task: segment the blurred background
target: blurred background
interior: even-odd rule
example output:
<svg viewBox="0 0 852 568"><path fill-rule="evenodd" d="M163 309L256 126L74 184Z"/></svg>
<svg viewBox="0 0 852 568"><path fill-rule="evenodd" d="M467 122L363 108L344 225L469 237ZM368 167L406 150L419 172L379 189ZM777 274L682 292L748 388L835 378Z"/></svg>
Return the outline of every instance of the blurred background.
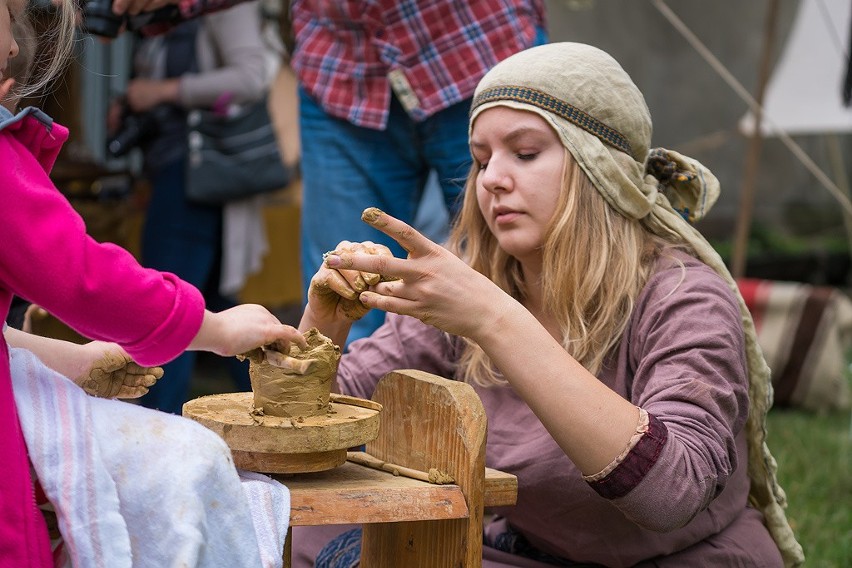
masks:
<svg viewBox="0 0 852 568"><path fill-rule="evenodd" d="M654 144L690 155L707 165L721 181L722 196L699 226L738 277L749 277L775 283L799 284L790 295L807 295L818 289L832 292L825 311L832 319L830 332L840 357L830 362L841 394L824 403L781 405L770 414L770 445L780 464L780 479L790 498L789 516L812 566L852 566L852 481L849 402L850 320L846 310L852 283L850 244L852 228L848 178L852 156L852 111L844 102L852 34L852 1L848 0L630 0L547 0L549 41L578 41L601 47L619 61L644 93L654 121ZM126 34L110 42L81 34L77 57L48 99L39 102L55 119L71 128L72 136L52 176L82 214L94 236L136 251L146 190L137 155L113 160L105 152L107 106L113 95L123 92L131 70L132 38ZM264 211L270 248L261 271L250 278L240 295L242 300L266 305L289 323L297 323L301 308L298 238L300 184L298 180L270 197ZM295 78L285 64L275 84L271 110L287 160L298 162L299 136L296 121ZM202 357L193 391L197 396L227 389L227 380L210 371ZM286 33L286 16L280 0L264 0L267 17ZM778 341L790 352L806 350L793 343L798 330L786 321ZM775 305L777 322L787 319L795 303ZM808 352L801 365L816 369L819 355ZM756 116L748 98L765 103L766 114ZM439 195L426 195L424 209L439 202ZM63 333L46 322L45 333Z"/></svg>
<svg viewBox="0 0 852 568"><path fill-rule="evenodd" d="M549 40L586 42L608 51L623 65L645 95L655 123L654 144L690 155L707 165L720 180L723 192L715 207L699 226L728 261L735 254L737 230L744 233L738 246L748 262L738 259L735 274L849 287L848 176L852 119L841 100L849 52L850 6L846 0L699 1L548 0ZM138 173L138 158L110 159L105 151L107 106L113 95L123 92L131 70L132 36L125 34L110 43L87 35L79 42L79 56L54 94L53 116L71 127L72 141L65 151L56 175L68 180L70 193L87 193L85 174L97 174L100 190L114 198L121 192L121 175ZM774 132L764 132L757 143L746 127L749 105L726 78L734 80L753 97L781 103L781 109L767 118L789 129L795 143L846 195L846 209ZM286 152L298 155L298 138L292 75L285 69L276 88L289 95L271 97ZM667 8L716 60L714 66L663 13ZM298 302L298 289L289 290L261 299L278 304ZM809 21L803 41L791 41L798 16ZM825 109L827 100L839 114L831 125L832 115L811 117L811 111ZM273 19L280 17L280 0L266 0L267 14ZM275 246L270 263L285 247ZM290 197L298 200L298 188L292 188ZM780 63L788 64L785 77L779 68ZM825 40L814 50L814 38ZM119 177L104 178L103 173L116 173Z"/></svg>

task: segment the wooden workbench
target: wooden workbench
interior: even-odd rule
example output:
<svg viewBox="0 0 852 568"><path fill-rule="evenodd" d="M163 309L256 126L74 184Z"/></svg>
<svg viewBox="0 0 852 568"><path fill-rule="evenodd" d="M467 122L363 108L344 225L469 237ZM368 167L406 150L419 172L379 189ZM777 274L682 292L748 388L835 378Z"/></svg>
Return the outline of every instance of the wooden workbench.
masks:
<svg viewBox="0 0 852 568"><path fill-rule="evenodd" d="M350 524L396 522L466 518L469 512L466 500L459 486L455 484L439 485L379 470L348 461L343 465L328 471L288 476L273 476L287 486L290 491L291 507L290 526L312 526L332 524ZM517 493L517 477L486 467L484 481L484 507L515 505Z"/></svg>
<svg viewBox="0 0 852 568"><path fill-rule="evenodd" d="M342 466L322 472L276 477L290 489L291 505L290 526L307 526L363 523L362 566L372 568L478 568L482 561L482 524L484 507L514 505L517 495L517 477L484 466L486 420L481 401L469 385L413 370L391 372L380 381L373 398L383 406L378 438L367 444L365 453L375 459L421 472L435 469L453 478L453 483L437 484L387 472L348 461ZM289 566L291 537L289 532L284 556L285 568Z"/></svg>

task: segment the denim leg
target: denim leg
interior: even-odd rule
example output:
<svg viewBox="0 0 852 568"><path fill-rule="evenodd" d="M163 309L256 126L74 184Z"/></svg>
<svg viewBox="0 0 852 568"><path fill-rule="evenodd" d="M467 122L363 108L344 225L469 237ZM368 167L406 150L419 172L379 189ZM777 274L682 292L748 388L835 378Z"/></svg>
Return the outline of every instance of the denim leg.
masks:
<svg viewBox="0 0 852 568"><path fill-rule="evenodd" d="M441 243L446 241L449 231L449 214L446 207L442 188L438 181L438 177L434 169L429 176L417 209L416 215L412 226L423 235L435 242Z"/></svg>
<svg viewBox="0 0 852 568"><path fill-rule="evenodd" d="M379 131L355 126L348 122L327 115L312 98L300 88L300 128L302 140L302 156L303 192L301 234L301 257L304 292L320 265L323 253L334 248L341 240L358 241L369 240L387 245L397 257L406 255L400 246L389 237L361 222L360 215L365 208L375 206L411 224L430 169L419 153L415 124L394 99L387 130ZM349 341L370 335L384 320L384 312L373 310L352 326Z"/></svg>
<svg viewBox="0 0 852 568"><path fill-rule="evenodd" d="M318 553L315 564L315 568L358 568L360 563L362 532L362 528L357 528L346 532L333 539Z"/></svg>
<svg viewBox="0 0 852 568"><path fill-rule="evenodd" d="M162 168L150 177L152 192L142 236L142 264L147 267L173 273L202 290L206 289L221 248L221 208L194 204L186 200L184 194L184 160L178 160ZM140 399L141 405L177 414L181 414L181 408L186 399L195 360L195 352L186 352L164 366L164 377L153 386L148 394Z"/></svg>
<svg viewBox="0 0 852 568"><path fill-rule="evenodd" d="M461 207L465 181L472 163L468 139L468 115L472 99L467 99L437 113L418 125L418 132L423 154L427 162L436 173L438 181L441 186L445 205L452 219Z"/></svg>

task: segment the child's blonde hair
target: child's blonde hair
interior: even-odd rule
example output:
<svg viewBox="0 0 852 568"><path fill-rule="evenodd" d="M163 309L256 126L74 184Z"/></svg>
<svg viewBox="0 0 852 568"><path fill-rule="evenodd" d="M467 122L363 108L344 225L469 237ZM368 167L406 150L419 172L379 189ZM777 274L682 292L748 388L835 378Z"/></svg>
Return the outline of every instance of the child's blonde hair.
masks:
<svg viewBox="0 0 852 568"><path fill-rule="evenodd" d="M11 91L0 99L0 103L13 113L16 111L18 104L22 98L21 93L21 86L26 85L29 80L35 58L37 44L35 31L28 18L22 17L15 20L9 28L18 45L19 49L18 55L9 60L3 79L14 79L15 83Z"/></svg>
<svg viewBox="0 0 852 568"><path fill-rule="evenodd" d="M6 78L15 78L15 86L12 91L2 102L6 104L10 101L15 102L24 98L43 95L47 87L63 70L70 59L73 50L76 31L76 6L74 0L59 0L58 4L43 13L48 17L38 34L33 27L30 3L24 14L17 18L11 27L11 32L19 47L19 55L10 60Z"/></svg>

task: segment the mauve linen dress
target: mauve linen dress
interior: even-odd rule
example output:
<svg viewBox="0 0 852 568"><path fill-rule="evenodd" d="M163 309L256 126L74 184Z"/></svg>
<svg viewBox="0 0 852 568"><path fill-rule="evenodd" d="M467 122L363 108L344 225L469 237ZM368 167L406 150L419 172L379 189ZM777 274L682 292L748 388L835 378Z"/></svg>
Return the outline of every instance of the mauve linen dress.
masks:
<svg viewBox="0 0 852 568"><path fill-rule="evenodd" d="M742 327L737 303L726 283L706 265L682 253L659 259L655 273L639 297L625 336L598 376L603 383L649 413L657 440L649 445L640 441L625 461L640 457L645 467L617 467L600 482L620 488L619 496L606 498L593 489L523 401L508 386L476 387L488 417L486 465L519 476L518 505L494 510L498 517L485 529L486 543L509 524L540 551L576 562L594 563L606 566L708 566L783 566L782 560L759 512L748 507L747 445L744 427L748 412L748 387ZM389 314L386 323L372 337L354 343L339 365L339 386L344 393L369 398L379 378L391 370L413 367L452 379L460 341L413 318ZM294 535L294 567L303 550L314 553L335 529L296 528ZM542 567L547 565L485 547L484 567Z"/></svg>

